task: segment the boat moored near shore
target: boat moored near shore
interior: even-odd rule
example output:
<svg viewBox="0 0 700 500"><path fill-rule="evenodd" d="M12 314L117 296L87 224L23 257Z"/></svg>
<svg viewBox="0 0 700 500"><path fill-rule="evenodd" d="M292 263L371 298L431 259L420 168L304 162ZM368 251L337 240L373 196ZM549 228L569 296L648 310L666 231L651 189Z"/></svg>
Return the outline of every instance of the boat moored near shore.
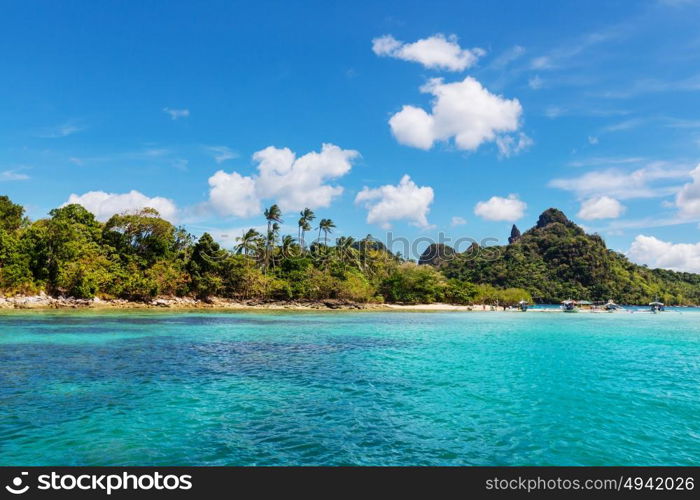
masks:
<svg viewBox="0 0 700 500"><path fill-rule="evenodd" d="M621 310L623 310L622 306L621 306L617 304L611 299L607 300L609 301L603 306L604 311L613 312Z"/></svg>
<svg viewBox="0 0 700 500"><path fill-rule="evenodd" d="M665 310L665 304L661 302L656 301L649 303L649 305L652 313L656 313L661 312Z"/></svg>
<svg viewBox="0 0 700 500"><path fill-rule="evenodd" d="M572 313L576 312L580 312L577 306L577 302L574 300L569 299L562 302L562 306L561 307L564 313L565 312Z"/></svg>

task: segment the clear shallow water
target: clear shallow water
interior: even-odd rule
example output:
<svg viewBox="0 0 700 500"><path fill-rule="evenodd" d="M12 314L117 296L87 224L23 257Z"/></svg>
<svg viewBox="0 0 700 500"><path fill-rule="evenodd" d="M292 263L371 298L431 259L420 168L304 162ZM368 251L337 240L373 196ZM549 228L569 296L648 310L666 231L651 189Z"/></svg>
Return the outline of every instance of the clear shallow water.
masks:
<svg viewBox="0 0 700 500"><path fill-rule="evenodd" d="M38 313L0 314L0 465L240 465L355 464L610 465L699 464L700 455L700 312L647 314L449 313Z"/></svg>

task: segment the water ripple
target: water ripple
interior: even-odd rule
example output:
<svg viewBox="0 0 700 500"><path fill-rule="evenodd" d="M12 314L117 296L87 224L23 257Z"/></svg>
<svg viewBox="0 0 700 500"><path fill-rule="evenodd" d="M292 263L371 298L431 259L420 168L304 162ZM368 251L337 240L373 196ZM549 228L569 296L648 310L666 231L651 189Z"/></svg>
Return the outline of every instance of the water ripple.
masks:
<svg viewBox="0 0 700 500"><path fill-rule="evenodd" d="M700 460L700 323L697 315L603 315L583 318L548 315L410 313L258 314L62 314L0 316L0 465L223 465L356 464L625 465L694 464Z"/></svg>

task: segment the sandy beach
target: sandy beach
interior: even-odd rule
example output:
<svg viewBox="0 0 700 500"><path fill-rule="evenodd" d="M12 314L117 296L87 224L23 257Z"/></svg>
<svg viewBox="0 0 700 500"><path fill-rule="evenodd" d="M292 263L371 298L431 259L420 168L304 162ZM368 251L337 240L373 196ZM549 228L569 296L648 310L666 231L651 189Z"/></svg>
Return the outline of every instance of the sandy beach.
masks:
<svg viewBox="0 0 700 500"><path fill-rule="evenodd" d="M23 310L30 309L210 309L233 310L360 310L453 311L491 311L497 309L487 305L459 305L438 303L406 305L400 304L364 303L341 300L297 301L279 301L237 300L221 298L211 298L204 300L186 297L159 297L149 301L130 301L122 299L78 299L67 297L53 297L45 294L26 296L0 297L0 310L19 309Z"/></svg>
<svg viewBox="0 0 700 500"><path fill-rule="evenodd" d="M421 304L398 304L364 303L333 299L316 301L277 301L237 300L221 298L213 298L203 300L187 297L159 297L149 301L130 301L122 299L78 299L67 297L53 297L45 294L26 296L0 297L0 310L85 309L147 309L212 310L269 310L328 311L337 310L348 311L352 310L438 312L521 312L517 307L504 308L485 304L464 305L443 303ZM557 308L537 308L531 306L527 312L548 313L558 313L563 311ZM608 312L601 309L586 309L577 310L578 313L601 313ZM628 310L622 310L618 312L631 312Z"/></svg>

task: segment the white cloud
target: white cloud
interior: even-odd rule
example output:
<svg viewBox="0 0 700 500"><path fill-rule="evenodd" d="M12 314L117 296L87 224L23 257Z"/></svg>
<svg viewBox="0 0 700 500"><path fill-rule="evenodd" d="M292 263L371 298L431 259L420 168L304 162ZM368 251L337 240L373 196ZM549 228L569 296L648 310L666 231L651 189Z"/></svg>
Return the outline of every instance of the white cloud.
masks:
<svg viewBox="0 0 700 500"><path fill-rule="evenodd" d="M558 117L563 115L566 111L565 109L555 106L549 106L545 111L545 116L546 116L551 119L558 118Z"/></svg>
<svg viewBox="0 0 700 500"><path fill-rule="evenodd" d="M368 210L367 223L378 224L383 228L388 230L391 226L391 221L398 220L407 220L413 225L423 228L429 227L427 216L434 198L433 188L426 186L418 187L408 175L404 175L398 185L386 185L371 189L366 187L356 195L355 204L361 204Z"/></svg>
<svg viewBox="0 0 700 500"><path fill-rule="evenodd" d="M610 156L608 157L592 157L584 159L572 161L567 164L572 167L595 167L615 165L622 165L639 164L647 161L642 157L618 157Z"/></svg>
<svg viewBox="0 0 700 500"><path fill-rule="evenodd" d="M594 145L598 144L599 142L599 141L598 137L594 136L588 136L588 140L589 144Z"/></svg>
<svg viewBox="0 0 700 500"><path fill-rule="evenodd" d="M95 215L98 220L105 220L115 214L139 210L147 207L156 209L164 219L174 221L177 216L177 207L171 200L161 197L149 197L135 190L123 194L109 193L102 191L91 191L81 195L71 194L68 200L63 206L70 204L80 204Z"/></svg>
<svg viewBox="0 0 700 500"><path fill-rule="evenodd" d="M323 144L320 153L312 152L298 158L288 148L280 149L269 147L254 154L253 159L259 163L258 169L260 173L256 183L257 190L262 198L276 198L282 208L297 210L307 207L311 208L328 207L334 198L343 192L343 187L326 184L326 182L343 176L351 170L353 160L359 157L359 152L352 150L344 150L332 144Z"/></svg>
<svg viewBox="0 0 700 500"><path fill-rule="evenodd" d="M531 61L531 69L548 69L552 67L552 62L550 57L544 56L539 57L535 58Z"/></svg>
<svg viewBox="0 0 700 500"><path fill-rule="evenodd" d="M558 44L547 54L533 58L530 62L530 68L538 70L545 70L560 69L570 64L572 60L579 56L586 51L612 39L622 36L625 31L624 26L616 25L606 30L589 33L570 44Z"/></svg>
<svg viewBox="0 0 700 500"><path fill-rule="evenodd" d="M489 200L478 202L473 210L475 214L487 220L496 221L515 221L523 217L527 204L519 199L514 193L505 198L497 196L493 196Z"/></svg>
<svg viewBox="0 0 700 500"><path fill-rule="evenodd" d="M662 196L675 193L679 187L658 184L686 177L689 171L685 168L670 168L666 163L656 162L644 167L628 172L614 168L589 172L578 177L568 178L562 178L551 180L548 186L574 192L579 199L601 196L610 196L618 199L649 198Z"/></svg>
<svg viewBox="0 0 700 500"><path fill-rule="evenodd" d="M243 176L236 172L228 174L220 170L208 179L210 188L209 199L210 204L222 215L233 215L237 217L251 217L261 213L261 201L256 192L255 180L251 177Z"/></svg>
<svg viewBox="0 0 700 500"><path fill-rule="evenodd" d="M625 212L626 208L616 199L606 196L601 196L588 199L583 202L577 216L586 220L617 218Z"/></svg>
<svg viewBox="0 0 700 500"><path fill-rule="evenodd" d="M633 118L623 121L614 123L603 128L602 131L605 132L616 132L628 130L636 128L645 123L646 119L637 118Z"/></svg>
<svg viewBox="0 0 700 500"><path fill-rule="evenodd" d="M679 7L683 6L696 4L698 0L658 0L658 3L664 5L674 7Z"/></svg>
<svg viewBox="0 0 700 500"><path fill-rule="evenodd" d="M273 199L279 204L282 210L300 210L306 207L313 208L328 207L334 199L343 192L343 187L329 184L328 182L343 176L351 170L353 160L359 157L359 152L352 150L344 150L332 144L323 144L320 152L312 152L297 158L294 152L287 148L268 147L253 154L253 160L258 163L256 175L244 176L236 172L229 174L223 171L219 171L209 178L211 206L222 215L234 215L238 217L249 217L260 213L262 200Z"/></svg>
<svg viewBox="0 0 700 500"><path fill-rule="evenodd" d="M680 210L680 215L683 217L700 217L700 165L690 172L693 181L685 184L676 195L676 205Z"/></svg>
<svg viewBox="0 0 700 500"><path fill-rule="evenodd" d="M76 133L81 131L85 128L73 120L63 123L56 126L50 127L45 128L39 132L38 136L42 138L60 138L68 136Z"/></svg>
<svg viewBox="0 0 700 500"><path fill-rule="evenodd" d="M529 148L534 143L532 139L522 132L516 136L512 135L501 135L496 138L496 143L501 157L510 157L519 153Z"/></svg>
<svg viewBox="0 0 700 500"><path fill-rule="evenodd" d="M176 120L180 118L182 118L189 117L190 113L191 112L187 109L174 109L167 107L166 107L162 110L166 113L169 114L172 120Z"/></svg>
<svg viewBox="0 0 700 500"><path fill-rule="evenodd" d="M31 177L25 174L19 173L15 170L6 170L1 172L0 173L0 181L14 181L27 180Z"/></svg>
<svg viewBox="0 0 700 500"><path fill-rule="evenodd" d="M608 91L602 94L602 97L611 98L624 99L646 94L651 93L676 92L694 92L700 89L700 74L696 74L688 77L674 80L661 80L653 78L644 78L631 83L626 83L624 87L618 90Z"/></svg>
<svg viewBox="0 0 700 500"><path fill-rule="evenodd" d="M399 143L426 150L430 149L436 141L446 141L453 139L457 149L475 151L482 143L496 140L498 135L518 130L522 107L517 99L509 100L491 93L472 77L468 77L461 81L445 84L441 78L430 79L422 88L420 92L432 94L434 98L431 113L410 105L403 106L402 110L392 116L389 122L393 134Z"/></svg>
<svg viewBox="0 0 700 500"><path fill-rule="evenodd" d="M459 226L461 225L465 225L467 222L465 218L458 216L453 216L451 219L450 225L453 227Z"/></svg>
<svg viewBox="0 0 700 500"><path fill-rule="evenodd" d="M389 121L389 123L392 133L399 143L425 150L429 150L432 147L435 140L434 125L434 117L422 109L414 107L409 105L405 105L400 112L393 115Z"/></svg>
<svg viewBox="0 0 700 500"><path fill-rule="evenodd" d="M186 159L178 158L172 160L171 165L176 169L184 172L189 170L188 169L189 161Z"/></svg>
<svg viewBox="0 0 700 500"><path fill-rule="evenodd" d="M442 34L438 34L412 43L406 43L396 40L392 35L386 35L372 40L372 50L378 56L395 58L419 63L427 68L454 71L462 71L472 66L485 52L482 48L462 49L458 43L458 38L454 35L446 37Z"/></svg>
<svg viewBox="0 0 700 500"><path fill-rule="evenodd" d="M234 159L238 157L237 153L226 146L209 146L205 148L208 153L212 155L217 164L223 163L228 160Z"/></svg>
<svg viewBox="0 0 700 500"><path fill-rule="evenodd" d="M678 271L693 272L700 273L700 243L691 244L681 243L676 244L660 240L652 236L638 235L632 243L626 255L633 261L641 264L645 264L652 268L664 268Z"/></svg>
<svg viewBox="0 0 700 500"><path fill-rule="evenodd" d="M537 75L535 75L528 80L528 85L531 89L536 90L537 90L541 89L544 85L544 80L540 77Z"/></svg>
<svg viewBox="0 0 700 500"><path fill-rule="evenodd" d="M494 60L493 61L490 66L495 69L500 69L504 68L513 62L521 57L526 51L524 47L516 45L505 51Z"/></svg>
<svg viewBox="0 0 700 500"><path fill-rule="evenodd" d="M218 242L222 243L225 247L230 248L234 247L238 243L238 239L250 229L253 229L264 235L268 227L264 224L256 226L248 226L220 229L222 228L208 227L204 229L207 232ZM281 230L293 234L295 233L296 228L287 228L284 225Z"/></svg>

